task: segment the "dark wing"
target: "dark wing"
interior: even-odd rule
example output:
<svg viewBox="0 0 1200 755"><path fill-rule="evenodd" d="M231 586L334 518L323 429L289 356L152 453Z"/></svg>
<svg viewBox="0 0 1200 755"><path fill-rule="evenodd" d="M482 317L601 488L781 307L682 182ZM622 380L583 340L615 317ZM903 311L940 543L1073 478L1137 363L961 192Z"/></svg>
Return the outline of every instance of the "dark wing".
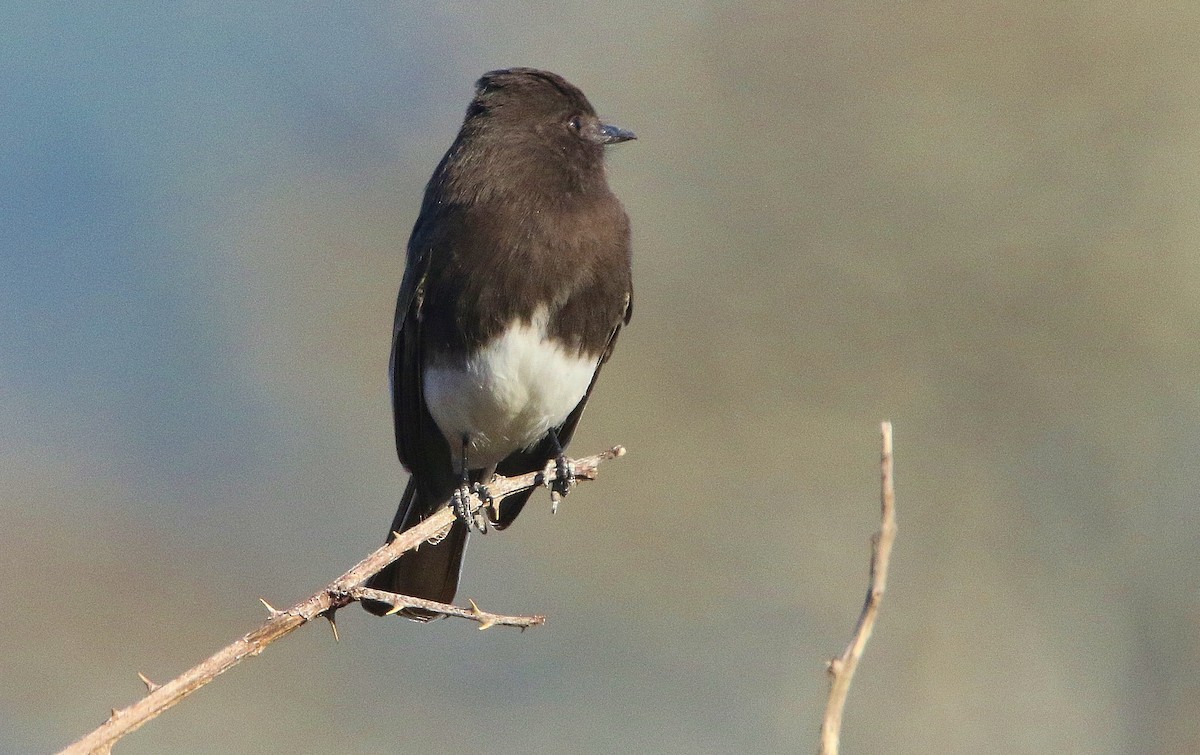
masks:
<svg viewBox="0 0 1200 755"><path fill-rule="evenodd" d="M568 446L598 378L601 368L611 355L622 326L629 323L632 313L632 294L627 297L625 312L620 323L614 327L584 396L556 431L559 442L564 449ZM504 476L512 476L542 469L550 459L556 458L556 451L553 441L548 436L533 447L513 453L497 465L497 473ZM512 523L534 491L530 490L508 496L500 503L498 519L493 523L496 529L504 529Z"/></svg>
<svg viewBox="0 0 1200 755"><path fill-rule="evenodd" d="M395 434L398 456L411 475L390 530L393 534L414 526L445 503L455 485L448 446L429 413L423 397L422 369L423 313L425 294L433 258L441 240L436 234L436 217L442 210L431 192L427 192L426 200L410 238L407 262L398 295L389 368L389 380L392 394ZM427 544L392 563L370 579L366 585L372 588L443 602L452 601L456 591L468 532L464 524L456 520L446 537L436 544ZM377 615L390 611L390 605L365 601L363 606ZM434 616L419 609L406 609L402 614L423 621Z"/></svg>
<svg viewBox="0 0 1200 755"><path fill-rule="evenodd" d="M429 412L423 396L422 367L423 350L422 315L426 283L437 240L433 229L437 227L438 202L428 194L409 241L407 262L397 301L389 373L393 407L395 438L399 459L417 482L422 494L411 498L435 506L449 496L454 484L449 447Z"/></svg>

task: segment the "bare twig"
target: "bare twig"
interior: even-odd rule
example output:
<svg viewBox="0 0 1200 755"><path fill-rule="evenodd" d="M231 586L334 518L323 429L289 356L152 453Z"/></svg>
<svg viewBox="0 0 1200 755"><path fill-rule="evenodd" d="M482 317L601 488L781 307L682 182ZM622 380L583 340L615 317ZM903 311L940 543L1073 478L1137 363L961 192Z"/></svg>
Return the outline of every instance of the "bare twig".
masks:
<svg viewBox="0 0 1200 755"><path fill-rule="evenodd" d="M822 725L819 751L820 755L837 755L844 709L849 688L859 660L871 635L885 590L891 551L896 533L892 438L892 423L884 421L882 425L881 482L881 529L872 539L869 585L864 605L849 643L841 655L829 661L830 689L826 710Z"/></svg>
<svg viewBox="0 0 1200 755"><path fill-rule="evenodd" d="M545 624L545 616L540 615L524 616L507 616L484 611L472 600L468 600L472 607L468 608L362 587L355 587L348 591L347 595L354 600L369 600L391 604L394 608L385 615L392 615L406 608L417 608L447 616L455 616L477 621L480 631L494 626L513 626L523 628Z"/></svg>
<svg viewBox="0 0 1200 755"><path fill-rule="evenodd" d="M435 536L452 524L454 516L448 505L369 555L336 580L315 594L284 610L278 610L262 599L270 615L265 623L169 682L157 686L139 673L149 693L136 703L121 709L113 709L110 717L96 729L61 751L59 755L81 755L85 753L108 753L116 741L140 727L245 659L259 654L270 644L320 616L331 618L336 610L363 598L404 606L415 606L449 616L458 616L479 622L481 630L496 625L526 627L544 623L544 616L504 616L483 611L472 600L470 609L362 588L362 583L406 552ZM545 470L511 478L497 477L488 488L496 499L514 492L548 484L555 479L554 464ZM600 463L624 455L624 449L618 446L606 452L573 461L575 477L580 480L594 480ZM482 503L475 497L471 503L474 510Z"/></svg>

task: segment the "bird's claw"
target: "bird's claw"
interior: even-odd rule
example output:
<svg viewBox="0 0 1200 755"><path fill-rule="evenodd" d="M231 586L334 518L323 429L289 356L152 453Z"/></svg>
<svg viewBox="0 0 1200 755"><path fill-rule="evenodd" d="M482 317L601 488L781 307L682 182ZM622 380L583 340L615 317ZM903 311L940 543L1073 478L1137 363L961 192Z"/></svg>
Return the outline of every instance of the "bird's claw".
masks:
<svg viewBox="0 0 1200 755"><path fill-rule="evenodd" d="M480 482L470 483L463 482L453 493L451 499L451 505L457 517L470 529L475 529L485 534L488 529L488 518L485 511L495 508L495 501L487 486ZM472 510L471 500L473 495L478 497L482 504L479 508Z"/></svg>
<svg viewBox="0 0 1200 755"><path fill-rule="evenodd" d="M487 533L489 521L488 511L498 511L497 503L490 490L487 485L481 482L477 482L473 484L473 491L480 499L481 505L475 513L477 528L483 533Z"/></svg>
<svg viewBox="0 0 1200 755"><path fill-rule="evenodd" d="M457 518L470 529L473 527L473 515L471 509L471 489L469 483L465 482L454 490L450 502L453 510Z"/></svg>
<svg viewBox="0 0 1200 755"><path fill-rule="evenodd" d="M552 513L556 513L559 502L567 495L577 482L574 463L563 454L559 454L554 461L555 473L555 479L550 483L552 508Z"/></svg>

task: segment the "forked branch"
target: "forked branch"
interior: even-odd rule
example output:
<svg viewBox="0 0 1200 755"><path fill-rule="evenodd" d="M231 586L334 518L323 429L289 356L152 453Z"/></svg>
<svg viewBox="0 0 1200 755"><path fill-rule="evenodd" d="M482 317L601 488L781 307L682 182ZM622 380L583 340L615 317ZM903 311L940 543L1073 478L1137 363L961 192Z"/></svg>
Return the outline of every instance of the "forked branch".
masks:
<svg viewBox="0 0 1200 755"><path fill-rule="evenodd" d="M544 623L543 616L506 616L483 611L472 600L470 609L362 588L364 582L406 552L435 536L452 524L455 516L447 505L416 526L397 535L394 540L369 555L340 577L315 594L284 610L277 610L264 601L270 615L266 622L174 679L159 686L139 673L149 692L142 699L124 708L112 710L111 716L96 729L61 751L59 755L81 755L85 753L108 753L116 741L140 727L245 659L260 654L267 646L316 618L324 616L332 622L336 610L364 598L390 603L399 608L414 606L446 615L462 617L478 622L482 630L497 625L527 627ZM488 487L496 500L507 494L548 484L556 479L554 463L545 470L511 478L496 478ZM606 452L573 461L575 480L594 480L600 463L624 455L624 449L618 446ZM476 509L483 503L474 496L471 508Z"/></svg>

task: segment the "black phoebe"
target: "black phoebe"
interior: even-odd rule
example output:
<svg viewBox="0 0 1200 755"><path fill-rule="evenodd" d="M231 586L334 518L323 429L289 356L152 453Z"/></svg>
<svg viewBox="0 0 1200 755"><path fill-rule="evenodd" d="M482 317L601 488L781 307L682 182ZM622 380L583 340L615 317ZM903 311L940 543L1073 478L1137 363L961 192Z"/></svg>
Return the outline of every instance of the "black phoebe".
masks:
<svg viewBox="0 0 1200 755"><path fill-rule="evenodd" d="M404 555L369 581L368 587L444 602L453 601L470 527L462 507L468 494L485 486L495 472L507 476L543 469L552 458L564 467L563 456L598 375L631 311L631 249L628 217L606 182L603 146L636 138L631 132L601 122L583 93L556 74L527 68L491 71L480 78L459 134L432 175L408 245L407 263L397 301L390 369L397 451L410 476L391 530L407 530L451 500L461 514L443 538ZM497 530L512 524L532 490L499 500L485 516ZM432 615L411 608L404 614L423 621ZM367 602L368 609L381 614L390 606Z"/></svg>

